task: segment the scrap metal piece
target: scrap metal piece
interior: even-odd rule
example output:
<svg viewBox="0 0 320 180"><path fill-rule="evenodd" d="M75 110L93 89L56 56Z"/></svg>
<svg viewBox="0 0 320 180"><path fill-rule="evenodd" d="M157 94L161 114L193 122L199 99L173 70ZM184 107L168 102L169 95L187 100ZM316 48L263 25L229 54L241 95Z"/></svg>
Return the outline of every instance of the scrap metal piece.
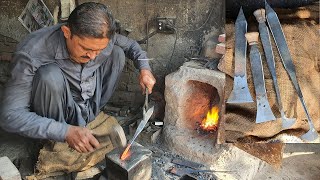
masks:
<svg viewBox="0 0 320 180"><path fill-rule="evenodd" d="M215 176L216 179L217 177L212 173L216 172L220 173L233 172L231 171L224 171L208 170L195 169L191 168L181 168L174 167L170 170L170 174L171 173L181 177L182 176L186 175L187 174L192 174L201 172L210 173L210 174Z"/></svg>
<svg viewBox="0 0 320 180"><path fill-rule="evenodd" d="M197 178L191 175L187 174L185 175L184 175L178 180L199 180Z"/></svg>
<svg viewBox="0 0 320 180"><path fill-rule="evenodd" d="M260 53L257 45L258 43L259 33L257 32L253 32L249 33L246 33L245 37L246 37L249 44L251 48L250 49L250 60L252 73L256 95L257 109L256 119L256 123L261 123L269 121L274 120L276 119L272 111L271 110L267 97L267 93L265 87L265 82L264 78L263 69Z"/></svg>
<svg viewBox="0 0 320 180"><path fill-rule="evenodd" d="M172 163L179 165L186 166L190 168L193 168L197 169L195 168L200 168L204 166L203 164L197 163L192 161L179 159L178 158L174 158L173 160L172 158Z"/></svg>
<svg viewBox="0 0 320 180"><path fill-rule="evenodd" d="M246 58L247 42L245 36L246 31L247 33L247 22L243 13L243 11L241 7L235 25L235 65L234 82L233 89L228 99L227 103L244 103L253 102L251 95L249 91L247 80L246 69Z"/></svg>
<svg viewBox="0 0 320 180"><path fill-rule="evenodd" d="M152 152L148 149L135 142L132 144L131 151L130 149L131 154L127 160L123 161L119 158L123 150L123 148L117 148L106 154L106 171L108 179L109 180L134 180L147 179L151 179L152 171L152 163L151 158Z"/></svg>
<svg viewBox="0 0 320 180"><path fill-rule="evenodd" d="M299 84L297 80L295 68L289 50L281 25L276 13L275 12L269 5L265 0L265 2L266 18L271 31L282 61L282 63L288 74L302 104L305 112L306 113L309 125L309 131L305 134L301 136L302 139L306 141L312 141L318 138L318 134L315 128L312 120L307 109Z"/></svg>
<svg viewBox="0 0 320 180"><path fill-rule="evenodd" d="M282 129L286 129L290 127L295 123L296 119L294 118L287 118L283 109L282 103L280 95L280 92L277 80L275 62L272 48L271 44L269 31L268 28L265 23L266 22L265 11L264 9L258 9L253 13L257 20L259 24L259 27L260 37L263 47L265 54L266 59L269 70L272 77L275 90L278 104L278 107L281 115L282 123Z"/></svg>

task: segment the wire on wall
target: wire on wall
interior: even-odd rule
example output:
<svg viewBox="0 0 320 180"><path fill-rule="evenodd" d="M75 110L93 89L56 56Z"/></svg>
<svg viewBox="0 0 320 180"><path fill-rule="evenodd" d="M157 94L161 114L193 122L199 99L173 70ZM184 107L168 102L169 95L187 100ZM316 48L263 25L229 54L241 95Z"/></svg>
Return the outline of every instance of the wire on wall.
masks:
<svg viewBox="0 0 320 180"><path fill-rule="evenodd" d="M149 24L148 9L148 0L145 0L145 7L146 21L147 22L146 27L146 37L148 37L149 30ZM148 38L146 40L146 52L148 52L148 47L149 43L148 42Z"/></svg>
<svg viewBox="0 0 320 180"><path fill-rule="evenodd" d="M211 17L213 13L213 11L215 7L212 3L206 18L204 22L198 27L194 29L185 30L185 29L187 26L187 25L180 27L175 26L177 25L172 24L170 25L173 30L174 28L175 38L170 58L168 62L165 67L167 72L168 73L172 71L173 69L172 64L172 60L175 53L178 36L178 31L185 32L192 32L200 30L207 24ZM149 42L148 44L149 34L149 22L148 7L149 3L148 0L145 0L145 5L146 23L147 21L146 28L146 41L145 39L146 46L146 50L148 53Z"/></svg>
<svg viewBox="0 0 320 180"><path fill-rule="evenodd" d="M171 55L171 56L168 63L168 68L165 69L170 70L169 72L173 71L172 70L171 63L173 56L175 52L177 40L178 38L178 34L177 36L178 33L174 27L175 37L175 39L172 52Z"/></svg>
<svg viewBox="0 0 320 180"><path fill-rule="evenodd" d="M187 26L187 25L180 27L176 27L177 30L182 30L184 32L190 32L197 31L204 27L204 25L206 25L210 18L212 14L214 9L214 5L212 3L211 8L208 14L206 19L202 25L197 28L188 30L184 30Z"/></svg>
<svg viewBox="0 0 320 180"><path fill-rule="evenodd" d="M176 47L176 45L178 37L178 30L184 32L192 32L197 31L204 27L208 22L213 12L214 8L213 4L212 3L211 8L206 18L206 19L202 25L197 28L188 30L184 30L184 28L188 25L183 26L185 27L180 27L174 26L172 23L172 28L174 29L175 33L175 39L174 43L173 48L170 59L169 58L169 62L168 62L166 67L167 73L169 73L173 71L172 64L172 59L174 55Z"/></svg>

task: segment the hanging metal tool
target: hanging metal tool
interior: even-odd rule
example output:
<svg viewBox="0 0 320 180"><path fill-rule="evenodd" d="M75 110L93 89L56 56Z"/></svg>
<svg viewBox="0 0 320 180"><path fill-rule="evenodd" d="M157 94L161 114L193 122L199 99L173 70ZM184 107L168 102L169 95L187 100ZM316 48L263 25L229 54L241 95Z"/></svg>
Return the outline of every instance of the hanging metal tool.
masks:
<svg viewBox="0 0 320 180"><path fill-rule="evenodd" d="M256 95L257 108L256 123L261 123L269 121L274 120L276 119L274 115L271 110L267 97L267 93L265 87L265 82L264 78L263 69L260 53L257 44L258 44L259 34L258 32L252 32L250 33L246 33L245 36L251 48L250 49L250 58L252 74L254 82L254 84Z"/></svg>
<svg viewBox="0 0 320 180"><path fill-rule="evenodd" d="M145 102L143 108L143 118L139 125L138 126L136 131L133 137L127 145L126 149L125 149L121 155L120 159L123 160L125 160L126 155L128 152L131 146L137 137L142 131L150 118L152 115L154 111L154 106L152 106L149 110L148 105L148 88L146 88Z"/></svg>
<svg viewBox="0 0 320 180"><path fill-rule="evenodd" d="M265 2L266 18L274 39L281 58L283 64L291 80L300 100L303 106L305 113L306 113L309 125L309 131L305 134L301 136L302 139L306 141L312 141L318 138L318 134L316 130L309 114L299 85L297 79L296 74L295 67L292 60L287 43L278 18L276 13L275 12L269 5L265 0Z"/></svg>
<svg viewBox="0 0 320 180"><path fill-rule="evenodd" d="M266 59L268 66L270 72L273 80L275 90L278 104L279 110L281 114L282 124L282 128L286 129L290 127L295 123L296 119L294 118L288 118L285 116L285 112L284 112L281 100L279 88L278 86L276 73L275 62L272 48L270 38L269 32L268 28L265 23L266 22L265 11L264 9L258 9L253 13L259 23L259 28L260 36L265 54Z"/></svg>
<svg viewBox="0 0 320 180"><path fill-rule="evenodd" d="M248 86L247 82L246 67L246 58L247 42L245 36L246 31L247 33L247 22L243 13L243 11L241 7L235 25L235 65L234 82L233 89L228 99L227 103L244 103L253 102Z"/></svg>

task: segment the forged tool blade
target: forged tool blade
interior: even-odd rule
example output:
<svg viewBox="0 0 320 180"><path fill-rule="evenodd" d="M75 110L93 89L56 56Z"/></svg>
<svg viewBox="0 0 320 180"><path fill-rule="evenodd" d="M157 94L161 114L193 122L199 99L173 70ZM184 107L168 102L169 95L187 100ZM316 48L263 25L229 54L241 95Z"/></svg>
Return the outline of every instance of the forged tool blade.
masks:
<svg viewBox="0 0 320 180"><path fill-rule="evenodd" d="M296 119L294 118L287 118L283 109L282 103L280 95L280 91L279 89L277 80L275 62L273 52L271 44L270 36L268 28L265 23L266 19L265 14L265 10L263 9L258 9L253 13L259 23L259 30L260 36L265 54L266 59L269 70L272 77L275 90L279 109L281 115L282 125L282 129L286 129L290 127L295 123Z"/></svg>
<svg viewBox="0 0 320 180"><path fill-rule="evenodd" d="M148 102L148 96L149 92L147 86L145 89L145 102L143 108L143 118L141 122L139 124L133 137L129 142L120 157L121 160L125 160L126 158L126 156L131 146L139 134L141 133L148 121L151 117L154 111L154 106L153 106L150 108L149 109Z"/></svg>
<svg viewBox="0 0 320 180"><path fill-rule="evenodd" d="M136 131L132 139L130 140L125 149L121 155L121 159L123 159L123 154L126 154L129 150L131 146L137 137L142 131L150 118L152 115L154 110L154 106L152 106L146 113L146 111L143 107L143 119L138 126Z"/></svg>
<svg viewBox="0 0 320 180"><path fill-rule="evenodd" d="M173 167L170 171L170 172L179 176L182 176L188 174L192 174L202 172L215 173L213 172L219 173L223 173L232 172L234 171L219 171L213 170L199 169L195 169L187 167L183 167L179 168L177 167Z"/></svg>
<svg viewBox="0 0 320 180"><path fill-rule="evenodd" d="M257 108L256 123L261 123L269 121L274 120L276 119L274 115L271 110L267 97L267 93L265 87L265 82L264 78L263 69L260 53L257 45L259 36L259 32L252 32L250 33L246 33L245 37L246 37L251 48L250 49L250 60L252 73L256 95Z"/></svg>
<svg viewBox="0 0 320 180"><path fill-rule="evenodd" d="M152 106L146 113L144 108L143 111L144 111L143 114L143 119L138 126L136 131L133 137L129 143L130 144L132 144L137 137L142 131L150 118L152 115L154 111L154 106Z"/></svg>
<svg viewBox="0 0 320 180"><path fill-rule="evenodd" d="M238 15L235 25L235 65L234 82L233 89L228 99L227 103L244 103L253 102L248 86L247 82L246 67L246 55L247 43L245 38L245 34L247 31L247 22L244 15L242 8L241 8Z"/></svg>
<svg viewBox="0 0 320 180"><path fill-rule="evenodd" d="M301 136L302 139L306 141L312 141L318 138L318 134L315 128L312 120L307 109L300 87L297 80L295 69L289 50L280 22L277 15L274 10L270 7L268 3L265 1L266 18L271 31L282 61L282 63L288 74L302 104L305 112L306 113L309 125L309 131L305 134Z"/></svg>

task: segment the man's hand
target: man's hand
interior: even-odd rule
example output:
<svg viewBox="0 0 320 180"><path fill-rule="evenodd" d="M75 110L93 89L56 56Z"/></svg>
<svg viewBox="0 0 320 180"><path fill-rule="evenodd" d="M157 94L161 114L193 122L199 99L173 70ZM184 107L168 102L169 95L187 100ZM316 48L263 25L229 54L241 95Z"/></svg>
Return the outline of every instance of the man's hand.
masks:
<svg viewBox="0 0 320 180"><path fill-rule="evenodd" d="M66 137L66 141L69 145L70 147L74 149L80 153L84 153L91 152L100 147L100 145L98 141L92 134L89 129L81 127L75 126L70 126L67 132Z"/></svg>
<svg viewBox="0 0 320 180"><path fill-rule="evenodd" d="M145 92L145 88L147 87L149 91L149 94L153 92L152 91L153 87L156 82L156 81L153 75L150 70L142 69L141 71L140 69L140 74L139 78L140 84L141 87L143 92Z"/></svg>

